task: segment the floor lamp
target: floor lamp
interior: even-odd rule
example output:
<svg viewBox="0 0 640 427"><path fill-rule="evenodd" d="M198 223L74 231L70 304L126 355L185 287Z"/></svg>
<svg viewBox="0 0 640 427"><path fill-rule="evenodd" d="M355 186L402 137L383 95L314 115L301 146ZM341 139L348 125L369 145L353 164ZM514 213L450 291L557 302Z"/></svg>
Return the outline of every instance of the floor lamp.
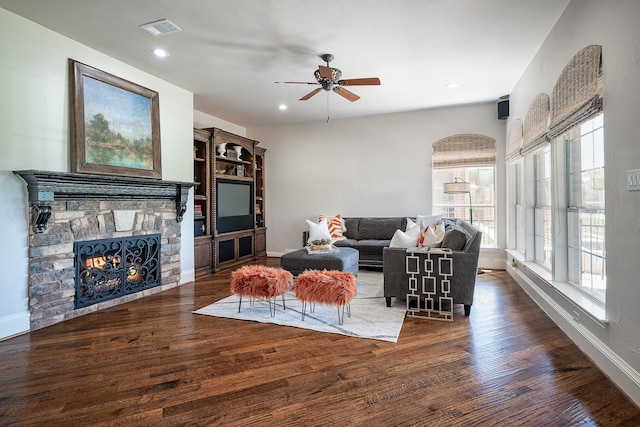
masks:
<svg viewBox="0 0 640 427"><path fill-rule="evenodd" d="M473 213L470 183L465 181L458 178L454 178L454 182L445 183L443 186L443 192L447 194L454 194L467 193L469 196L470 223L473 224ZM481 274L485 272L480 269L477 269L477 274Z"/></svg>
<svg viewBox="0 0 640 427"><path fill-rule="evenodd" d="M454 182L444 183L443 188L444 193L449 194L455 194L466 193L469 195L470 215L470 223L473 224L473 211L471 197L470 187L470 183L455 177Z"/></svg>

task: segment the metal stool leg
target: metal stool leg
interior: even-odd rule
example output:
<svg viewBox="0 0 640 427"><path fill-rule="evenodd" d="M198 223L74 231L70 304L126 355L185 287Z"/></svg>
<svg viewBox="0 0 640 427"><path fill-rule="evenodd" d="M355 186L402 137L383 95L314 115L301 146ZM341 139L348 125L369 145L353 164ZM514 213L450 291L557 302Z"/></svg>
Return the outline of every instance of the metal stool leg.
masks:
<svg viewBox="0 0 640 427"><path fill-rule="evenodd" d="M277 301L276 297L273 298L268 298L267 301L269 305L271 318L275 316L276 306L276 301Z"/></svg>
<svg viewBox="0 0 640 427"><path fill-rule="evenodd" d="M239 300L238 313L240 313L241 306L242 300L242 295L239 295L240 299Z"/></svg>

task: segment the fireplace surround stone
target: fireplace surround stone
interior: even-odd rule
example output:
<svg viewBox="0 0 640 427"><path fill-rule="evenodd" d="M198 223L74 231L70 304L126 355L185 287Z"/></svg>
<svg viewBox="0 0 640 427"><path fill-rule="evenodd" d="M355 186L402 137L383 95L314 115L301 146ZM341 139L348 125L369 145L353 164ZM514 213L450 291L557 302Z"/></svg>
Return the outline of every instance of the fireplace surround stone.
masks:
<svg viewBox="0 0 640 427"><path fill-rule="evenodd" d="M180 260L182 203L186 204L186 193L193 184L140 178L108 177L88 174L68 174L56 172L28 171L17 171L27 184L32 213L29 231L29 267L28 290L31 330L39 329L66 320L130 301L175 287L180 284L181 268ZM78 309L74 308L75 287L74 242L150 234L161 234L161 284L157 287ZM129 227L116 227L116 218L124 210L132 219ZM37 211L49 211L44 227L35 223L38 219Z"/></svg>

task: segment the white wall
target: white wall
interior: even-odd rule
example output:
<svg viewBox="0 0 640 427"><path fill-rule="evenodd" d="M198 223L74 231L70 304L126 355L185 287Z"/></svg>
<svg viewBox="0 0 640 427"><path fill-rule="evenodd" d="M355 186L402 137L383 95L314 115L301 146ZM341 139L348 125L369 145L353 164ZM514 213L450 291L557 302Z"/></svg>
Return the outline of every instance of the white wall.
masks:
<svg viewBox="0 0 640 427"><path fill-rule="evenodd" d="M318 214L352 216L411 216L431 213L431 152L433 142L450 135L461 133L477 133L495 138L499 147L498 158L504 160L505 122L497 120L496 103L489 103L341 120L323 121L291 125L247 128L248 137L259 140L266 149L266 217L268 254L277 256L302 245L302 233L306 228L305 219L316 219ZM498 224L504 223L504 168L503 161L498 161ZM498 227L497 243L504 250L504 232L502 227ZM498 265L503 269L504 261L503 254Z"/></svg>
<svg viewBox="0 0 640 427"><path fill-rule="evenodd" d="M193 128L206 128L215 127L240 136L246 137L246 130L245 128L230 122L223 120L211 115L195 110L194 111L194 117Z"/></svg>
<svg viewBox="0 0 640 427"><path fill-rule="evenodd" d="M534 298L583 350L640 405L640 266L640 193L626 191L627 170L640 169L640 119L638 107L640 96L640 2L633 0L606 2L595 0L573 0L569 5L511 94L511 113L509 125L514 118L523 119L534 97L542 92L552 95L553 86L565 65L580 49L592 44L602 45L604 92L605 174L607 282L606 314L609 322L605 329L574 321L570 313L563 312L558 301L547 301L544 296L531 293Z"/></svg>
<svg viewBox="0 0 640 427"><path fill-rule="evenodd" d="M29 329L29 322L27 290L28 246L28 204L24 182L11 171L25 169L35 169L70 172L68 71L67 60L71 58L159 92L161 129L162 172L164 179L191 182L193 178L192 168L193 102L191 93L136 69L2 9L0 9L0 121L0 229L0 296L0 339ZM193 248L192 209L189 210L182 226L182 257L183 281L193 277Z"/></svg>

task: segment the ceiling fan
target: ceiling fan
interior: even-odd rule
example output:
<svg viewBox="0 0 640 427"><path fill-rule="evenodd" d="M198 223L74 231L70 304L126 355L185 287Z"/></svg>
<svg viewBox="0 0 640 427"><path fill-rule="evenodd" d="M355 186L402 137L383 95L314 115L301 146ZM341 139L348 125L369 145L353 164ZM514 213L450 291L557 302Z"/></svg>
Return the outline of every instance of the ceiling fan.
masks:
<svg viewBox="0 0 640 427"><path fill-rule="evenodd" d="M331 54L324 54L319 57L326 62L326 66L320 65L314 73L317 82L277 82L275 83L297 84L321 85L321 87L314 90L301 98L301 101L307 100L318 93L322 90L328 91L332 91L352 102L361 98L358 95L346 89L345 86L380 85L380 79L375 77L371 78L341 79L342 73L340 69L330 67L329 64L335 57Z"/></svg>

